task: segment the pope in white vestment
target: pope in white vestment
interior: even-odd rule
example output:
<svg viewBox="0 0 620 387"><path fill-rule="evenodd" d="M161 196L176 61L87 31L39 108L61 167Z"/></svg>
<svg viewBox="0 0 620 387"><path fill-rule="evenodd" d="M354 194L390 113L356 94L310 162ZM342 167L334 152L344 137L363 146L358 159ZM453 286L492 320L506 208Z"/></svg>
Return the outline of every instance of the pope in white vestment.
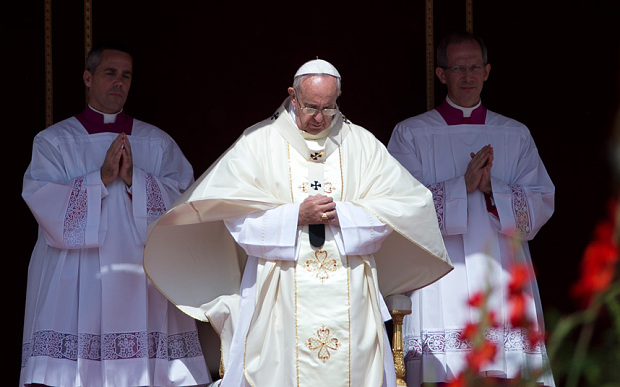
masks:
<svg viewBox="0 0 620 387"><path fill-rule="evenodd" d="M31 161L24 176L22 195L38 223L38 238L31 257L28 274L20 386L33 384L59 387L182 386L202 385L211 381L202 352L195 321L178 310L150 283L143 270L142 261L148 225L164 212L194 180L192 168L173 139L159 128L131 117L122 111L112 114L102 114L90 105L82 113L57 123L38 133L34 139ZM106 186L102 180L102 165L113 142L121 137L129 142L133 166L131 187L118 177ZM126 66L128 55L117 50L104 49L102 67L87 76L98 77L103 67L108 78L119 62ZM91 87L91 95L98 95L103 87ZM114 85L117 96L122 86Z"/></svg>
<svg viewBox="0 0 620 387"><path fill-rule="evenodd" d="M430 192L412 177L371 133L336 113L329 127L317 134L300 130L295 115L302 114L298 95L292 93L292 100L288 98L271 117L246 130L230 149L221 156L163 217L152 226L145 250L144 264L147 274L166 296L184 311L197 319L210 322L222 339L223 386L372 386L395 385L394 365L383 322L389 317L382 297L426 286L452 270L440 234ZM324 243L318 247L309 243L309 225L298 225L300 209L306 199L315 193L333 198L339 223L325 221ZM298 72L298 76L337 75L332 66L319 60L326 72ZM316 105L314 115L326 114L324 107Z"/></svg>
<svg viewBox="0 0 620 387"><path fill-rule="evenodd" d="M524 329L510 326L509 309L506 296L512 263L524 263L534 272L527 242L531 240L552 215L554 207L554 186L545 168L527 127L516 121L488 110L480 103L467 111L467 115L448 98L438 108L397 123L387 149L421 182L431 190L445 244L455 269L436 283L412 293L413 313L405 317L403 328L408 386L417 386L422 382L430 383L449 381L466 367L465 357L472 347L460 334L468 322L475 323L477 318L468 305L468 298L489 286L493 291L489 307L495 311L500 325L488 332L487 337L498 346L498 354L493 362L481 370L488 377L514 378L529 370L547 370L549 366L544 343L531 347ZM493 148L494 159L491 170L492 196L479 191L466 193L464 177L471 154L490 144ZM534 277L526 293L526 316L535 323L533 329L544 330L543 314L537 285ZM547 387L555 384L549 371L541 380Z"/></svg>

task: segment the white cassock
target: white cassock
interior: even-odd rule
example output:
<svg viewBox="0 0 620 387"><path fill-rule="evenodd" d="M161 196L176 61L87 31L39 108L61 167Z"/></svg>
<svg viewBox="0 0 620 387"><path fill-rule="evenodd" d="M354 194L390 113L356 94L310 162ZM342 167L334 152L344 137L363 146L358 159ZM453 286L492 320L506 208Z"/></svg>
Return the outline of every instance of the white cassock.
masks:
<svg viewBox="0 0 620 387"><path fill-rule="evenodd" d="M401 122L395 128L387 149L421 182L433 192L439 223L448 252L455 269L441 280L423 289L412 293L413 313L406 317L403 325L408 385L417 385L421 382L444 382L457 375L466 366L465 357L471 347L460 335L467 322L477 322L477 317L467 303L469 297L489 285L494 291L489 305L496 313L500 326L487 334L488 338L498 346L498 355L493 363L481 370L489 376L514 378L529 369L540 369L549 365L544 344L532 348L524 332L510 325L507 295L511 263L521 262L533 269L527 241L532 239L554 212L554 187L541 160L529 131L523 124L487 110L485 125L448 125L436 109ZM471 157L469 152L477 152L488 143L494 148L494 159L491 171L493 198L499 216L489 213L483 192L477 191L466 194L464 175ZM527 315L535 324L534 328L544 329L542 309L537 284L535 278L527 291ZM549 371L541 380L548 386L555 385Z"/></svg>
<svg viewBox="0 0 620 387"><path fill-rule="evenodd" d="M152 227L145 251L145 270L154 283L180 308L197 319L210 321L222 339L223 386L317 386L378 386L395 383L392 359L383 324L386 315L382 297L419 288L433 282L451 270L438 227L430 192L415 180L368 131L338 116L324 135L303 137L287 109L290 104L286 101L272 117L246 130L238 140L179 200L176 205ZM299 204L314 192L334 197L341 227L326 227L325 244L319 249L308 243L308 226L297 227Z"/></svg>
<svg viewBox="0 0 620 387"><path fill-rule="evenodd" d="M144 122L133 120L133 129L128 137L133 153L133 184L130 191L119 178L106 187L101 183L100 171L106 152L117 134L108 132L90 135L74 116L44 130L35 137L31 162L24 176L23 196L39 224L39 233L29 266L20 385L37 383L54 386L183 386L202 384L210 381L198 339L195 321L179 311L149 282L143 270L142 260L148 224L164 212L193 181L193 171L175 142L161 130Z"/></svg>

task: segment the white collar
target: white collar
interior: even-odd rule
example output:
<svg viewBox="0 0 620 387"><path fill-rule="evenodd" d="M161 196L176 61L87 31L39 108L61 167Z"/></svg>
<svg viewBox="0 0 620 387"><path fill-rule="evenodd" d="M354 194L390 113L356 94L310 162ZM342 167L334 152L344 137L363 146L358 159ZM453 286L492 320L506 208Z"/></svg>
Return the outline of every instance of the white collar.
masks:
<svg viewBox="0 0 620 387"><path fill-rule="evenodd" d="M449 97L447 95L446 100L449 105L453 107L462 111L463 113L463 117L471 117L472 112L481 105L481 99L475 106L471 107L463 107L458 105L451 101Z"/></svg>
<svg viewBox="0 0 620 387"><path fill-rule="evenodd" d="M91 106L92 105L88 105L90 109L94 111L103 115L104 119L104 123L114 123L116 119L116 116L122 112L122 108L119 112L111 114L106 113L99 111Z"/></svg>

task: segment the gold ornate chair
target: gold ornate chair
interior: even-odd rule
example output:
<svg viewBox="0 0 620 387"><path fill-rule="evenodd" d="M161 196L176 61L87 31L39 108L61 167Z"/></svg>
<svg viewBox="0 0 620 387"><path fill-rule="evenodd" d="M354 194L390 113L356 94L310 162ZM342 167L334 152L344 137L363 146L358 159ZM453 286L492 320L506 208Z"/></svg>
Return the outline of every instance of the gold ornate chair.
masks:
<svg viewBox="0 0 620 387"><path fill-rule="evenodd" d="M405 375L404 352L402 327L404 316L410 314L412 311L412 305L411 300L408 296L401 294L386 296L385 301L392 318L392 352L394 360L397 382L397 386L406 386Z"/></svg>

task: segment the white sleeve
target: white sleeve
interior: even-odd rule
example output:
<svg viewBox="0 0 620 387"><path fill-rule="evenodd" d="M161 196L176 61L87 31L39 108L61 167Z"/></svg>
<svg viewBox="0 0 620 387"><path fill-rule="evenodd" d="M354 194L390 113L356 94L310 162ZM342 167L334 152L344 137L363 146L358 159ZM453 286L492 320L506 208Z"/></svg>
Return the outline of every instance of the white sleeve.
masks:
<svg viewBox="0 0 620 387"><path fill-rule="evenodd" d="M354 204L346 202L336 202L336 206L340 227L330 225L342 253L346 255L363 255L372 254L379 250L382 242L390 233L392 229L367 210Z"/></svg>
<svg viewBox="0 0 620 387"><path fill-rule="evenodd" d="M296 243L299 232L298 224L299 204L287 204L262 212L253 213L247 216L238 218L225 220L226 227L236 241L249 255L274 260L296 260Z"/></svg>
<svg viewBox="0 0 620 387"><path fill-rule="evenodd" d="M72 178L67 177L76 171L69 170L61 152L42 135L37 135L34 141L31 162L24 176L23 183L22 196L36 219L45 237L47 244L53 247L61 249L77 249L97 247L105 236L105 230L101 227L102 213L102 201L109 193L101 181L99 169L85 175Z"/></svg>

